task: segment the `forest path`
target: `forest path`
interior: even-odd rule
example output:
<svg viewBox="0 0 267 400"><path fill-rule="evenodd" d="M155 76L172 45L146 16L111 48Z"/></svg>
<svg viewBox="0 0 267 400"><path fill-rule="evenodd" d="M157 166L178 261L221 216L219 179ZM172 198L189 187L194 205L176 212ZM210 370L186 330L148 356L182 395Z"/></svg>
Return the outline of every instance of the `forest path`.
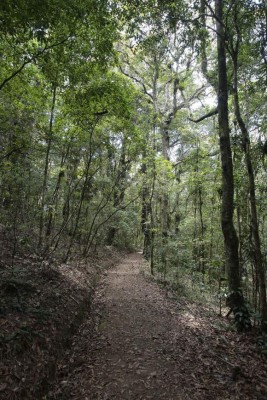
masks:
<svg viewBox="0 0 267 400"><path fill-rule="evenodd" d="M266 387L257 388L253 378L253 368L250 375L247 354L248 348L244 337L231 332L221 333L214 325L215 316L197 306L169 298L168 293L142 274L144 263L141 254L135 253L129 255L118 265L107 272L95 293L94 308L98 321L93 342L88 340L90 327L85 323L76 339L74 350L74 357L70 356L73 366L67 379L63 381L56 398L87 400L95 399L102 400L154 399L175 400L196 399L200 400L229 399L266 399Z"/></svg>

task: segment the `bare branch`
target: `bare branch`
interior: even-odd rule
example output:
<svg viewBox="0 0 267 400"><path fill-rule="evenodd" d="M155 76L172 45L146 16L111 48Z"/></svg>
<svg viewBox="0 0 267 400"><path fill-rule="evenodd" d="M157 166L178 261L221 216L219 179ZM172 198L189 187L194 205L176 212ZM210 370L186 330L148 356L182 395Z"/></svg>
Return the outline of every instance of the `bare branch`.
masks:
<svg viewBox="0 0 267 400"><path fill-rule="evenodd" d="M121 66L120 65L120 70L123 74L131 79L142 86L143 90L143 91L146 95L150 97L151 100L148 101L151 103L153 102L153 97L148 91L145 84L143 83L145 82L143 82L137 78L127 73L123 70Z"/></svg>
<svg viewBox="0 0 267 400"><path fill-rule="evenodd" d="M214 115L218 114L218 109L216 106L216 108L212 110L208 113L201 117L195 120L196 119L188 118L191 122L198 123Z"/></svg>
<svg viewBox="0 0 267 400"><path fill-rule="evenodd" d="M176 106L175 112L186 107L187 103L191 102L193 100L199 96L203 91L206 87L206 85L203 85L194 92L189 98L185 98L183 102Z"/></svg>

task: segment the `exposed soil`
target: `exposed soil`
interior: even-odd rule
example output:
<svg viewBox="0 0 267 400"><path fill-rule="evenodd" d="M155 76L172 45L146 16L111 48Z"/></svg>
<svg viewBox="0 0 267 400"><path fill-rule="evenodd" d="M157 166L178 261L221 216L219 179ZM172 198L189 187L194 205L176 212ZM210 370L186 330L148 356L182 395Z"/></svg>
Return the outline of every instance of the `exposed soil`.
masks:
<svg viewBox="0 0 267 400"><path fill-rule="evenodd" d="M95 294L93 306L95 325L92 338L92 319L86 321L74 338L71 350L67 353L57 374L58 384L46 399L102 400L115 399L148 399L183 400L188 399L209 400L220 399L267 400L267 374L265 357L257 351L255 333L241 334L227 330L228 324L209 310L196 304L188 303L185 299L173 298L172 294L159 286L150 279L146 278L143 272L145 267L141 255L136 253L128 256L115 267L109 270L100 283Z"/></svg>

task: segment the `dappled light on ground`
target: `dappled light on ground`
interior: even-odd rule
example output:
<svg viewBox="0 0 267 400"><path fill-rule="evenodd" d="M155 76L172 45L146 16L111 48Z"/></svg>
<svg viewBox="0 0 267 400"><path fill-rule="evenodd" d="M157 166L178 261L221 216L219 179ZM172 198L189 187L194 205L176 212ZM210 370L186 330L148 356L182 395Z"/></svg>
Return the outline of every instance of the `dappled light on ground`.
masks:
<svg viewBox="0 0 267 400"><path fill-rule="evenodd" d="M265 399L267 395L265 360L262 356L256 353L256 347L251 336L242 335L226 330L227 324L209 310L185 300L170 299L166 291L140 273L144 263L140 254L132 254L106 274L96 293L94 305L96 326L93 340L88 339L90 331L85 323L74 341L72 352L68 356L72 364L67 375L63 377L51 398L56 399L97 399L101 400L116 399L147 399L184 400L188 399L205 400L245 399L250 400Z"/></svg>

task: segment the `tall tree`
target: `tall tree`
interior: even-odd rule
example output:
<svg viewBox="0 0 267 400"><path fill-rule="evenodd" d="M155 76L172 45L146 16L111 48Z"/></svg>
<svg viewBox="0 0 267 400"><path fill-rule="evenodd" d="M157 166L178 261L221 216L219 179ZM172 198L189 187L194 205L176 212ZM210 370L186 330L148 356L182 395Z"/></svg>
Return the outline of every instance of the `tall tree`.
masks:
<svg viewBox="0 0 267 400"><path fill-rule="evenodd" d="M239 89L239 74L240 56L242 44L242 36L248 37L246 32L243 31L246 27L245 20L247 23L249 9L241 13L241 5L239 1L235 1L232 8L232 24L227 28L228 42L228 49L233 65L233 86L234 110L236 121L242 134L242 149L244 153L249 185L249 194L250 210L252 233L255 261L257 287L259 287L259 295L260 309L263 321L262 327L267 331L267 313L266 290L266 282L265 269L263 264L263 260L259 230L257 205L254 167L252 161L250 135L241 111ZM247 39L246 46L249 44ZM252 22L252 26L254 26L253 21Z"/></svg>
<svg viewBox="0 0 267 400"><path fill-rule="evenodd" d="M218 76L218 116L222 173L222 198L221 221L224 238L227 271L230 294L228 298L228 304L232 307L236 321L240 329L245 327L249 328L250 322L244 302L244 298L242 292L241 277L239 265L238 244L238 239L233 221L234 205L234 191L233 168L231 147L230 140L229 115L228 106L228 88L226 58L226 39L223 21L224 21L224 0L215 0L215 14L216 20L217 42Z"/></svg>

